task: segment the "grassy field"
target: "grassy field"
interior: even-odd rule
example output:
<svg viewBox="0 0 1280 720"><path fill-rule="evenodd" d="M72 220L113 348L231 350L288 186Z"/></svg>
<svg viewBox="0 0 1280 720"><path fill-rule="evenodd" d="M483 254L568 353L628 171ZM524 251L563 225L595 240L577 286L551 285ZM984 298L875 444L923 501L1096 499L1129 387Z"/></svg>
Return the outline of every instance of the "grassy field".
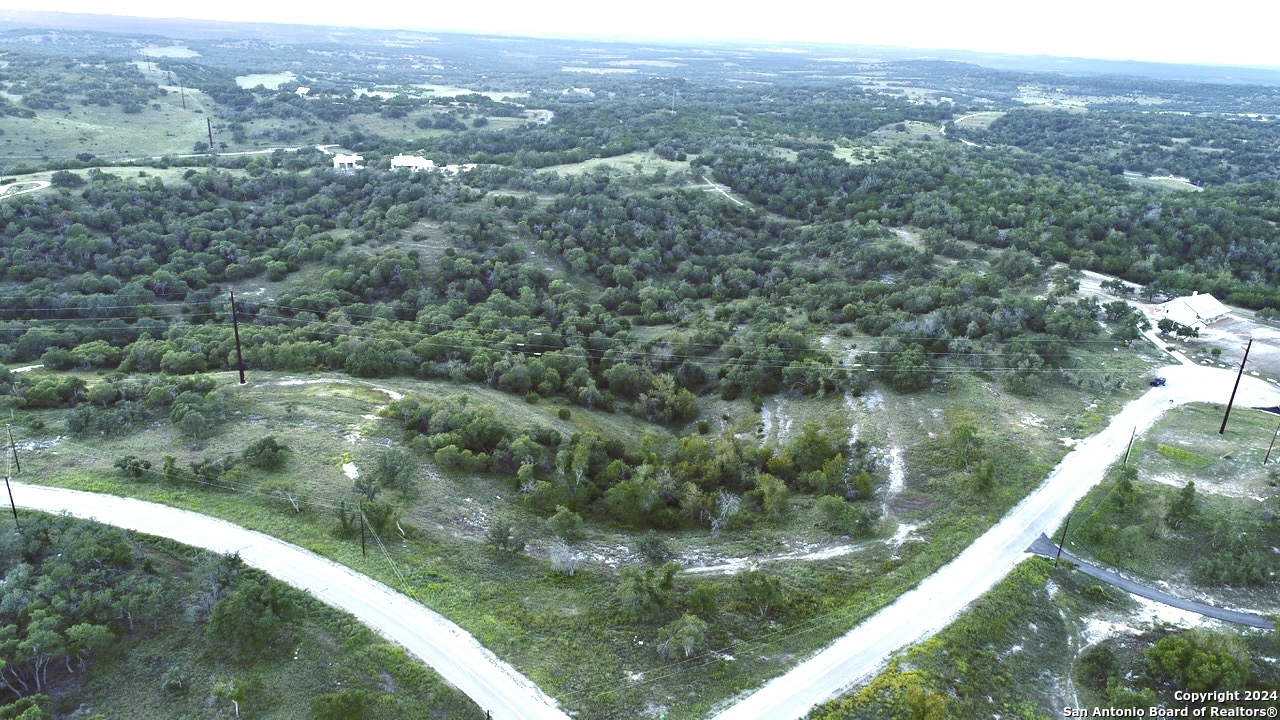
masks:
<svg viewBox="0 0 1280 720"><path fill-rule="evenodd" d="M644 426L630 416L572 409L569 421L557 418L558 402L530 404L517 397L475 387L397 379L377 383L317 378L295 382L283 375L251 373L251 385L235 390L222 431L199 442L182 440L165 421L135 436L112 441L63 439L23 463L39 481L137 496L228 518L319 552L400 588L458 622L556 696L591 717L607 717L623 708L642 708L646 698L658 698L673 717L698 718L720 698L750 686L825 643L914 584L965 545L1037 478L1029 474L998 493L978 497L967 489L934 484L913 454L930 431L946 431L941 418L917 425L915 418L935 418L932 408L989 404L990 391L979 381L948 380L944 391L850 402L837 395L818 400L782 400L771 406L777 424L857 422L860 436L881 448L892 442L907 449L908 469L905 511L915 522L928 518L918 540L895 546L878 539L857 543L849 553L826 560L766 564L781 579L789 598L773 621L727 609L717 647L697 668L662 660L653 649L658 628L617 623L613 597L621 564L638 562L637 534L600 524L578 547L587 565L570 579L550 572L546 554L552 542L542 520L509 501L514 490L509 480L422 468L418 497L405 508L404 535L385 538L386 550L361 557L358 541L334 536L336 504L351 496L350 482L337 466L344 452L366 467L382 449L399 444L400 431L375 415L392 391L447 395L463 392L518 422L536 421L566 432L595 429L638 440ZM295 451L287 471L279 478L248 475L220 490L126 480L109 467L116 457L132 453L159 463L158 452L177 456L179 464L236 453L252 440L273 434ZM780 522L751 525L710 538L705 530L692 529L665 535L671 549L687 562L708 565L755 554L783 554L842 541L814 527L813 497L795 495ZM486 548L483 534L495 518L507 518L530 537L528 554L507 559ZM733 575L685 576L677 582L678 603L686 603L695 591L731 598ZM707 408L734 419L726 430L756 438L759 430L743 400ZM300 516L270 490L272 480L292 483L301 493L304 511ZM912 406L896 421L885 421L881 406ZM929 513L924 507L947 508L956 497L966 497L954 513ZM41 413L48 435L58 435L56 414ZM893 535L896 521L881 526L878 537ZM987 509L976 517L969 514L975 501ZM1047 439L1040 453L1060 453ZM768 629L780 619L787 633ZM1043 468L1050 457L1027 465Z"/></svg>
<svg viewBox="0 0 1280 720"><path fill-rule="evenodd" d="M231 152L286 146L300 146L332 143L345 134L355 131L395 138L423 138L447 134L452 131L416 127L417 120L436 118L437 109L419 109L400 119L371 114L333 124L280 119L254 120L243 123L245 142L234 143L230 132L222 132L214 103L200 91L168 84L172 79L149 62L138 62L139 71L165 89L166 94L143 107L140 113L126 114L117 106L106 107L74 105L67 111L39 110L34 118L11 118L0 138L0 160L1 164L38 163L85 153L108 159L133 159L192 153L196 141L208 142L207 118L214 121L214 143ZM270 89L297 78L289 71L237 77L237 84L247 89L261 84ZM527 117L491 117L485 129L494 131L525 125ZM417 93L423 97L450 97L473 92L462 88L430 86ZM519 93L481 93L498 100L524 97Z"/></svg>
<svg viewBox="0 0 1280 720"><path fill-rule="evenodd" d="M138 49L139 54L150 57L190 58L201 56L198 52L182 45L178 44L166 46L150 46Z"/></svg>
<svg viewBox="0 0 1280 720"><path fill-rule="evenodd" d="M1234 497L1264 497L1280 494L1269 471L1280 466L1280 452L1273 451L1268 467L1262 464L1280 419L1274 414L1248 408L1233 408L1225 433L1219 434L1224 409L1223 405L1193 404L1170 412L1137 442L1131 459L1141 476L1155 482L1179 487L1192 480L1201 492ZM1178 452L1161 451L1162 448L1175 448Z"/></svg>
<svg viewBox="0 0 1280 720"><path fill-rule="evenodd" d="M184 175L192 169L188 167L168 167L164 168L125 166L103 166L92 169L124 179L138 179L142 181L147 178L158 178L167 185L185 182ZM42 181L50 181L53 171L43 171L13 177L19 182ZM246 171L235 169L222 169L218 171L242 176ZM88 170L75 170L74 172L82 177L87 179ZM59 188L49 187L39 192L59 192Z"/></svg>
<svg viewBox="0 0 1280 720"><path fill-rule="evenodd" d="M1204 189L1184 179L1170 176L1154 177L1145 176L1138 173L1126 171L1123 175L1125 180L1136 186L1147 187L1170 191L1200 192Z"/></svg>
<svg viewBox="0 0 1280 720"><path fill-rule="evenodd" d="M182 109L182 96L176 86L168 94L143 107L141 113L126 114L117 106L105 107L73 105L69 111L40 110L34 118L9 118L5 133L0 136L0 161L10 165L20 162L40 162L53 158L61 159L83 152L110 159L124 159L190 153L195 142L207 139L206 113L212 112L213 104L203 93L188 88L184 91L186 108Z"/></svg>
<svg viewBox="0 0 1280 720"><path fill-rule="evenodd" d="M986 112L980 112L970 113L956 119L954 123L957 128L966 129L986 129L994 122L1005 115L1007 113L1000 111L990 111Z"/></svg>
<svg viewBox="0 0 1280 720"><path fill-rule="evenodd" d="M645 151L625 154L607 158L596 158L577 163L550 166L540 169L544 172L554 172L564 175L575 175L588 173L603 167L630 173L652 174L660 168L670 174L687 172L689 168L689 161L671 161L660 158L651 152Z"/></svg>
<svg viewBox="0 0 1280 720"><path fill-rule="evenodd" d="M834 157L845 160L855 165L872 162L879 160L881 156L876 149L859 144L855 145L837 145L833 152Z"/></svg>
<svg viewBox="0 0 1280 720"><path fill-rule="evenodd" d="M908 121L880 127L869 135L871 143L882 146L891 146L906 143L926 143L942 141L946 139L937 126L919 121Z"/></svg>
<svg viewBox="0 0 1280 720"><path fill-rule="evenodd" d="M1136 471L1135 489L1126 496L1112 481L1097 487L1076 509L1067 542L1079 552L1148 579L1149 583L1172 584L1175 593L1188 596L1207 594L1220 604L1272 613L1280 612L1273 588L1279 570L1272 549L1280 544L1280 528L1273 519L1280 506L1280 475L1273 466L1265 468L1261 463L1276 427L1275 415L1244 408L1233 411L1227 433L1218 435L1222 406L1192 405L1171 411L1135 443L1129 462ZM1184 505L1183 496L1193 486L1192 501Z"/></svg>

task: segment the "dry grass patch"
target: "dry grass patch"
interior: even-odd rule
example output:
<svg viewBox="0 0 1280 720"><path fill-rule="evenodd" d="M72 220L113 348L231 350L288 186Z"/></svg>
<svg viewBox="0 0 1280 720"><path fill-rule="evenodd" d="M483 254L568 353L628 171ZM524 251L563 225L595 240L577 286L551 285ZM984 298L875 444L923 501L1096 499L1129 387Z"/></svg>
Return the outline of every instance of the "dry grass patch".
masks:
<svg viewBox="0 0 1280 720"><path fill-rule="evenodd" d="M957 128L964 129L986 129L994 122L1005 115L1005 112L991 111L986 112L978 112L965 115L955 119L954 124Z"/></svg>
<svg viewBox="0 0 1280 720"><path fill-rule="evenodd" d="M1203 188L1195 185L1185 178L1170 176L1144 176L1135 172L1126 171L1123 175L1126 181L1134 185L1139 186L1171 191L1196 192L1202 192Z"/></svg>
<svg viewBox="0 0 1280 720"><path fill-rule="evenodd" d="M480 91L454 86L446 85L423 84L410 86L415 89L423 91L423 96L434 97L453 97L472 94L484 96L497 102L504 102L510 100L520 100L528 97L528 92L494 91Z"/></svg>
<svg viewBox="0 0 1280 720"><path fill-rule="evenodd" d="M689 171L689 162L665 160L648 151L630 153L608 158L595 158L578 163L548 166L540 170L544 172L555 172L565 175L573 175L584 174L602 168L631 173L651 174L662 168L669 174Z"/></svg>
<svg viewBox="0 0 1280 720"><path fill-rule="evenodd" d="M110 159L126 159L190 153L196 140L207 140L206 116L196 111L213 105L201 93L187 88L187 109L183 110L176 90L145 106L141 113L127 114L118 107L85 107L77 105L65 112L40 111L34 119L12 119L0 141L0 155L11 160L42 160L49 156L58 158L84 153Z"/></svg>
<svg viewBox="0 0 1280 720"><path fill-rule="evenodd" d="M265 89L276 90L283 84L295 81L298 77L291 71L282 71L284 72L250 74L236 77L235 82L240 88L249 89L262 85Z"/></svg>

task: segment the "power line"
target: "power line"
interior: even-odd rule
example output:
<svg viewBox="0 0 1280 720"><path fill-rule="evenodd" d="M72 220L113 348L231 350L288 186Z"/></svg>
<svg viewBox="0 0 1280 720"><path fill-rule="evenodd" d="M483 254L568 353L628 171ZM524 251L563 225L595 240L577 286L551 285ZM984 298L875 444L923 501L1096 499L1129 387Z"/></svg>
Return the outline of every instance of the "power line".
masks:
<svg viewBox="0 0 1280 720"><path fill-rule="evenodd" d="M514 327L482 328L467 322L430 323L438 331L430 332L422 327L423 321L393 320L374 314L362 314L346 308L332 308L328 314L338 313L346 319L367 321L365 326L336 327L329 320L296 317L302 313L317 314L316 310L275 303L258 308L254 324L245 328L250 339L266 328L284 324L304 331L313 338L383 340L389 335L404 335L431 343L429 347L446 351L473 352L479 349L497 349L510 353L531 354L517 351L514 338L500 340L488 337L441 343L439 335L449 332L503 332L530 340L530 336L551 335L556 342L567 336L591 343L603 343L613 345L602 350L583 348L593 356L614 353L620 361L653 360L661 363L690 361L725 366L746 366L776 369L789 367L793 360L751 357L753 351L764 347L786 352L793 349L769 343L666 341L667 345L706 350L703 354L665 352L649 349L625 348L625 344L652 343L628 337L593 337L562 329L573 320L567 317L558 328L550 326L547 330ZM1058 373L1063 372L1106 373L1114 371L1103 368L1023 367L992 366L981 364L932 366L918 370L937 374L980 372ZM171 330L205 328L211 326L171 321L155 316L126 317L114 316L65 318L35 318L13 322L86 322L98 320L156 321L151 327ZM840 363L813 363L807 367L821 371L894 369L901 372L912 372L887 363ZM1069 341L1062 337L1023 337L1021 341L1034 344L1048 343L1075 346L1116 346L1116 341L1106 339ZM864 342L934 343L962 339L957 337L901 336L872 336L857 338ZM1004 352L948 353L933 354L953 358L989 359L1008 358ZM543 347L542 353L582 346L539 343L525 342L531 348ZM225 312L211 311L186 314L183 319L222 318ZM858 351L857 357L895 355L896 351L868 349ZM1043 360L1076 359L1077 355L1069 353L1036 354ZM29 328L0 326L0 332L18 333ZM820 348L805 347L800 353L826 352ZM395 323L390 328L367 326L379 323ZM292 314L270 314L270 310ZM708 356L720 353L730 353L716 357Z"/></svg>

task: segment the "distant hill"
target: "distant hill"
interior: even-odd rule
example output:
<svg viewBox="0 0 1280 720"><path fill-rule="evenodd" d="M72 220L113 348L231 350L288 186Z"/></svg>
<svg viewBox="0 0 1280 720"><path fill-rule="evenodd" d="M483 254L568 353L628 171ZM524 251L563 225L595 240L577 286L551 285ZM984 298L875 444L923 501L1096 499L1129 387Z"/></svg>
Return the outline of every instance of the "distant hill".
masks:
<svg viewBox="0 0 1280 720"><path fill-rule="evenodd" d="M857 45L843 46L785 43L789 46L831 49L884 60L941 60L969 63L998 70L1028 72L1049 72L1072 76L1123 76L1205 83L1242 84L1280 86L1280 67L1250 67L1223 65L1202 65L1106 60L1038 55L1030 56L950 50ZM232 37L303 43L333 41L335 30L344 35L383 34L387 31L315 25L223 22L206 20L141 18L123 16L34 11L0 10L0 31L30 28L158 35L177 39L202 40ZM649 43L687 47L695 42L689 40L649 41ZM725 41L733 45L759 45L749 41Z"/></svg>

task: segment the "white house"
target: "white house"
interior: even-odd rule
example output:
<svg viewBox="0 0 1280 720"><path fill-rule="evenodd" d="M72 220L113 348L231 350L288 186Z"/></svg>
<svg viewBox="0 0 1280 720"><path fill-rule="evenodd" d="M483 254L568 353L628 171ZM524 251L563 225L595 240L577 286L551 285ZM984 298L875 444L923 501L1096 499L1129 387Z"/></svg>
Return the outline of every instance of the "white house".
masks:
<svg viewBox="0 0 1280 720"><path fill-rule="evenodd" d="M363 164L364 158L359 155L354 155L336 154L333 158L333 167L336 169L345 169L350 170L359 169L363 169Z"/></svg>
<svg viewBox="0 0 1280 720"><path fill-rule="evenodd" d="M1160 309L1161 316L1187 327L1201 328L1226 317L1231 313L1230 309L1208 293L1201 294L1197 292L1190 296L1179 297L1164 303Z"/></svg>
<svg viewBox="0 0 1280 720"><path fill-rule="evenodd" d="M435 169L435 165L433 161L419 156L405 155L398 155L391 158L391 170L406 169L413 171L431 171Z"/></svg>

